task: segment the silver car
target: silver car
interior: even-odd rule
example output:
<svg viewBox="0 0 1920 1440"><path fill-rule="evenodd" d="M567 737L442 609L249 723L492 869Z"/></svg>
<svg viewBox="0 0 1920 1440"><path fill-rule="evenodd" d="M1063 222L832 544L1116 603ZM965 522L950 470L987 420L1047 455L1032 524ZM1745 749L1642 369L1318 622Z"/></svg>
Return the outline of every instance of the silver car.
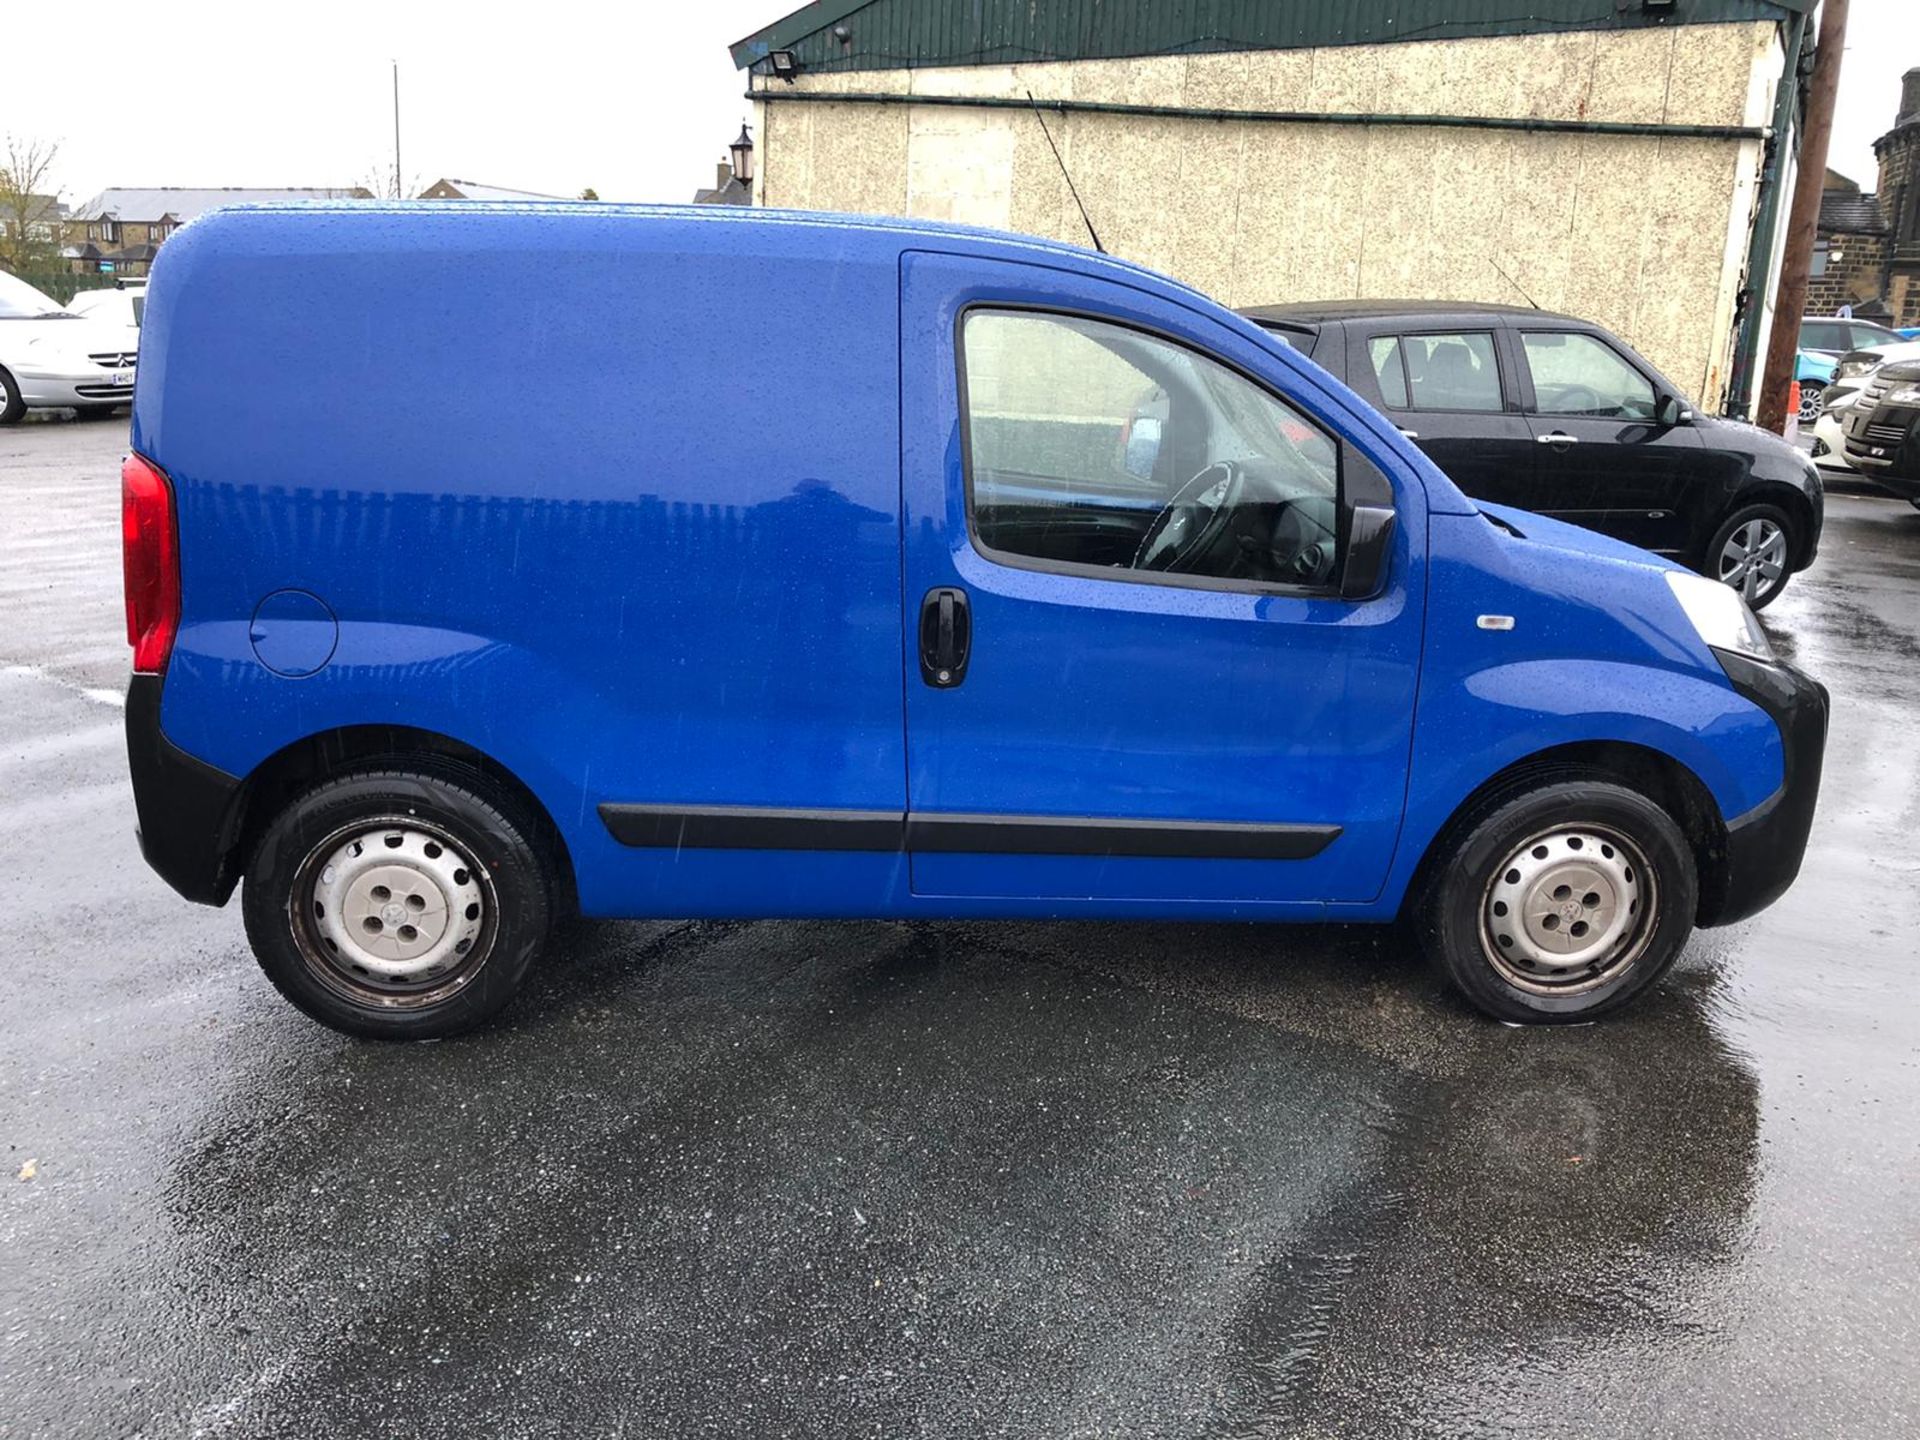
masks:
<svg viewBox="0 0 1920 1440"><path fill-rule="evenodd" d="M73 314L20 278L0 272L0 425L15 423L31 408L107 409L132 402L140 332L131 324Z"/></svg>

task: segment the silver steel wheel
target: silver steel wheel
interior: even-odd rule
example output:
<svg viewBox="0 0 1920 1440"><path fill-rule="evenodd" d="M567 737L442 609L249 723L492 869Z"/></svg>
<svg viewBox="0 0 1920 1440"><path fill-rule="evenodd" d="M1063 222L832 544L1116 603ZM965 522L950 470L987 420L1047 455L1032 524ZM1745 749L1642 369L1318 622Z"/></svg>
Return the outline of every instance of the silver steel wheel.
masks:
<svg viewBox="0 0 1920 1440"><path fill-rule="evenodd" d="M303 956L321 980L358 1002L411 1009L438 1002L467 982L483 961L491 941L496 907L490 877L443 831L412 816L358 823L323 840L301 865L292 888L290 919Z"/></svg>
<svg viewBox="0 0 1920 1440"><path fill-rule="evenodd" d="M1820 387L1803 385L1798 418L1801 425L1810 425L1817 422L1823 412L1823 391Z"/></svg>
<svg viewBox="0 0 1920 1440"><path fill-rule="evenodd" d="M1543 995L1569 995L1595 989L1614 980L1643 955L1659 920L1656 879L1638 847L1617 832L1597 826L1571 826L1540 833L1515 849L1491 878L1482 904L1482 950L1501 977L1520 989Z"/></svg>
<svg viewBox="0 0 1920 1440"><path fill-rule="evenodd" d="M1718 579L1739 591L1751 603L1780 583L1787 567L1787 538L1785 530L1775 521L1764 516L1755 516L1735 528L1724 545L1717 561Z"/></svg>

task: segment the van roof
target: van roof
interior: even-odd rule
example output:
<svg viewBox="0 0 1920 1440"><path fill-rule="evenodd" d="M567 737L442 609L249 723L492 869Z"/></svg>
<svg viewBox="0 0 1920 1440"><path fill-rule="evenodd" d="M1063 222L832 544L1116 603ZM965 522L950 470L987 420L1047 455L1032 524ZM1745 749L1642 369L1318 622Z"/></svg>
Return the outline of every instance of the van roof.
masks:
<svg viewBox="0 0 1920 1440"><path fill-rule="evenodd" d="M477 201L454 203L410 201L343 200L242 203L207 212L209 217L254 214L421 218L468 223L488 217L537 218L571 226L644 218L652 223L708 227L777 228L844 244L852 242L897 249L912 248L912 243L938 240L963 246L973 253L1007 253L1030 259L1037 253L1072 259L1077 266L1112 267L1194 295L1200 292L1149 267L1063 241L947 221L767 207L735 207L566 201L540 202Z"/></svg>

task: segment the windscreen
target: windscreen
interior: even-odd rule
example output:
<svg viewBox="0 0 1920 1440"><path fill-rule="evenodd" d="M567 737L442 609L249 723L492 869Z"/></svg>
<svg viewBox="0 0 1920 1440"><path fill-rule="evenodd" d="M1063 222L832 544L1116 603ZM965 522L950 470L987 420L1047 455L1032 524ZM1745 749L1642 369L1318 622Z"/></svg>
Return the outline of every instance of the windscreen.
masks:
<svg viewBox="0 0 1920 1440"><path fill-rule="evenodd" d="M15 276L0 271L0 319L29 319L64 314L63 308L49 297Z"/></svg>

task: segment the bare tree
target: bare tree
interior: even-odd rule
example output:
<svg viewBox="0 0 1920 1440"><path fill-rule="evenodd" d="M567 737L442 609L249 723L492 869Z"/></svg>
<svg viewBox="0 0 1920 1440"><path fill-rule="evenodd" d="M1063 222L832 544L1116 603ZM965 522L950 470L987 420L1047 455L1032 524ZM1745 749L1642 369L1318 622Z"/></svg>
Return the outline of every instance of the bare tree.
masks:
<svg viewBox="0 0 1920 1440"><path fill-rule="evenodd" d="M61 244L58 201L50 179L58 151L58 144L9 136L6 141L4 163L0 165L0 267L19 273L51 271L58 268Z"/></svg>
<svg viewBox="0 0 1920 1440"><path fill-rule="evenodd" d="M578 198L579 200L589 202L597 202L600 198L597 192L594 188L589 186L582 191Z"/></svg>
<svg viewBox="0 0 1920 1440"><path fill-rule="evenodd" d="M390 167L375 164L366 170L357 185L345 193L358 198L401 199L418 198L423 187L418 173L401 180Z"/></svg>

